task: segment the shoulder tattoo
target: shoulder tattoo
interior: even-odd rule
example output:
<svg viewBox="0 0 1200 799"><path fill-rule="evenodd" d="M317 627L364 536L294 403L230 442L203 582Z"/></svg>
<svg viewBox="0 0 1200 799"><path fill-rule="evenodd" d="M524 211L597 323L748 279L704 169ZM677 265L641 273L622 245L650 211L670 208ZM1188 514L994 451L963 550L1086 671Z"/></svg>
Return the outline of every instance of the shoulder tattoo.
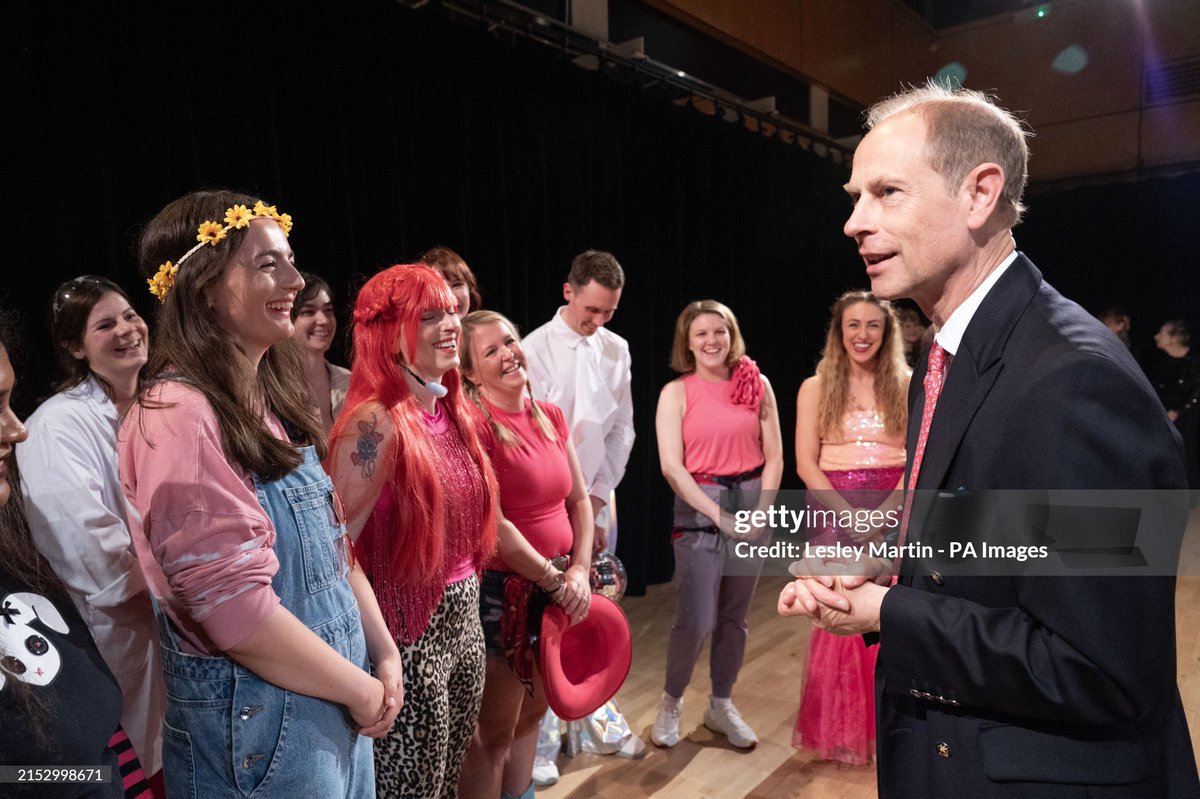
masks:
<svg viewBox="0 0 1200 799"><path fill-rule="evenodd" d="M377 421L376 415L372 413L370 422L363 420L357 423L359 434L357 439L355 451L350 453L351 462L360 468L360 472L363 479L368 480L372 478L376 470L378 457L378 445L383 440L384 436L376 431Z"/></svg>

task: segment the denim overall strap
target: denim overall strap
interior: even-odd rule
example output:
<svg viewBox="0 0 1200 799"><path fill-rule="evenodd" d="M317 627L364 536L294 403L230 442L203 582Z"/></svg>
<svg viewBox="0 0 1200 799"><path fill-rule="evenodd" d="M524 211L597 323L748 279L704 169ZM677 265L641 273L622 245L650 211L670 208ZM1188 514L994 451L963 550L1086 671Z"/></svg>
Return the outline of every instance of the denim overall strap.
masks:
<svg viewBox="0 0 1200 799"><path fill-rule="evenodd" d="M265 482L255 475L254 482L258 500L272 520L276 533L275 552L280 567L271 584L283 605L331 645L356 629L361 637L361 628L356 601L348 582L348 558L345 530L336 513L332 480L323 470L312 447L303 448L304 462L289 474L275 481ZM365 649L355 661L366 667Z"/></svg>
<svg viewBox="0 0 1200 799"><path fill-rule="evenodd" d="M186 655L169 620L157 607L168 698L164 735L164 774L170 799L321 796L366 799L375 795L371 740L359 735L343 706L281 689L228 658ZM273 523L276 535L274 550L280 567L271 585L286 608L340 654L366 670L367 654L357 604L348 582L344 530L334 511L332 482L323 471L312 447L307 447L302 464L278 481L253 480L256 496Z"/></svg>

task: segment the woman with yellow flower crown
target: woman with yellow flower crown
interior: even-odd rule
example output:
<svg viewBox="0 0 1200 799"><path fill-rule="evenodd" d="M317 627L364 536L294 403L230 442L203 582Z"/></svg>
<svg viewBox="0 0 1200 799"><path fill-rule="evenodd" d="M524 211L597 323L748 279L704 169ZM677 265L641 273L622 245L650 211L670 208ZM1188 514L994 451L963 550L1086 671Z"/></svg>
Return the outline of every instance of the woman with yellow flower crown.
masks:
<svg viewBox="0 0 1200 799"><path fill-rule="evenodd" d="M291 307L302 284L288 240L292 219L254 197L227 191L193 192L167 205L146 225L137 251L152 291L160 300L155 350L147 367L147 382L121 428L119 461L123 488L132 508L130 526L138 557L156 600L167 692L163 753L165 780L170 797L288 796L371 797L375 794L371 741L388 733L403 701L400 656L368 584L345 541L341 503L318 461L326 442L308 401L302 352L292 338Z"/></svg>

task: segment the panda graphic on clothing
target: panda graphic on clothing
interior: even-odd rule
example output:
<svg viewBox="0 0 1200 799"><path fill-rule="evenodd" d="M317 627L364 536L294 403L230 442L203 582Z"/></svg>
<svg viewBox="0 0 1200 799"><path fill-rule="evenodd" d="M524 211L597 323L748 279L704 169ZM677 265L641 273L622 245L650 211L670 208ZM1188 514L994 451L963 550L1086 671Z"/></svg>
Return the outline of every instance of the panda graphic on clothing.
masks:
<svg viewBox="0 0 1200 799"><path fill-rule="evenodd" d="M110 766L112 778L107 783L5 786L3 796L72 797L124 797L119 757L108 745L118 729L123 703L118 685L99 653L86 626L71 600L65 596L46 597L0 571L0 719L0 766L81 767ZM20 697L17 682L25 683L32 696Z"/></svg>
<svg viewBox="0 0 1200 799"><path fill-rule="evenodd" d="M17 592L0 599L0 691L4 687L9 674L31 685L47 686L57 678L62 668L62 657L57 646L51 643L45 634L52 632L67 635L71 631L62 615L51 601L45 597L31 592Z"/></svg>

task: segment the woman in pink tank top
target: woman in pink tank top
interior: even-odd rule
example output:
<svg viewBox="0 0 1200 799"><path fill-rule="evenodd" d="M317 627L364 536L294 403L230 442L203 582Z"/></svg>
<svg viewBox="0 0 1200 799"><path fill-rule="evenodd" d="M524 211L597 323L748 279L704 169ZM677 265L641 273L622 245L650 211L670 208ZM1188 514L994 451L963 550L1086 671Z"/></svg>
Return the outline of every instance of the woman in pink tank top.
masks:
<svg viewBox="0 0 1200 799"><path fill-rule="evenodd" d="M861 508L896 509L902 502L908 384L911 373L905 362L898 322L891 305L862 290L844 293L832 306L826 344L815 375L804 381L797 397L796 468L810 494L810 503L839 511ZM814 628L810 640L800 706L792 745L816 751L823 759L863 765L873 760L875 735L874 672L877 647L866 647L860 636L839 637ZM879 534L872 530L862 535L831 526L808 531L809 543L861 545Z"/></svg>
<svg viewBox="0 0 1200 799"><path fill-rule="evenodd" d="M532 773L540 721L548 706L523 622L542 591L577 623L587 616L591 599L589 581L594 523L590 499L562 411L551 403L535 401L530 393L524 355L513 323L494 311L476 311L463 319L463 355L461 369L468 395L477 405L481 436L495 469L500 492L501 510L497 533L498 550L483 574L479 610L488 652L483 705L459 783L460 796L533 798Z"/></svg>
<svg viewBox="0 0 1200 799"><path fill-rule="evenodd" d="M742 662L747 636L746 614L756 586L761 561L735 557L733 544L739 537L733 527L733 512L767 505L779 485L782 472L782 448L776 401L770 383L748 356L733 311L713 299L689 303L677 320L670 366L683 376L667 384L661 392L656 415L656 432L662 472L676 495L673 537L677 613L669 641L665 685L650 738L657 746L671 747L680 741L680 718L684 693L705 639L712 637L710 669L713 690L703 719L706 727L727 737L731 745L744 749L754 748L758 738L731 702L731 693Z"/></svg>

